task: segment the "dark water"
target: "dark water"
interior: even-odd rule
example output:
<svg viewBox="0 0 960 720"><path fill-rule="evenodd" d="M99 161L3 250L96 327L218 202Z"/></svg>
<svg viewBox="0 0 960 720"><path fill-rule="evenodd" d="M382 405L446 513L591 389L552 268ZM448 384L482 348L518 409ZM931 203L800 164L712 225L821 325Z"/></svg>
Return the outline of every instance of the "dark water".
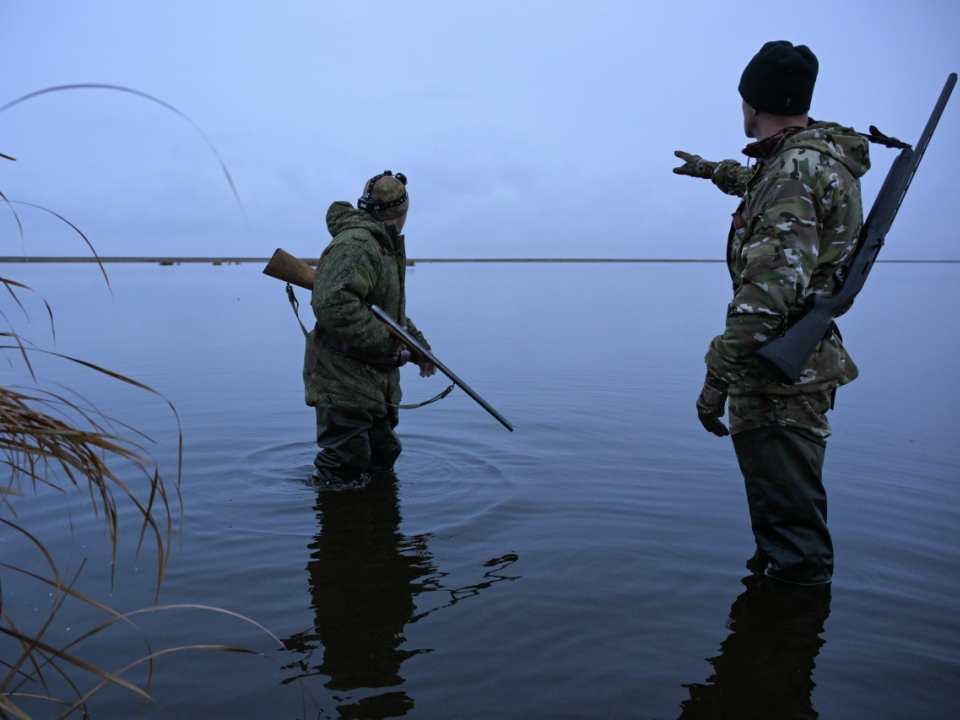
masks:
<svg viewBox="0 0 960 720"><path fill-rule="evenodd" d="M752 544L743 488L730 442L703 433L693 412L706 344L722 325L729 285L722 265L422 266L409 274L409 311L442 358L518 427L511 435L463 394L402 416L398 483L382 481L359 493L321 495L304 485L314 451L312 412L301 403L302 342L279 284L252 267L110 267L115 304L91 267L32 266L5 271L42 291L57 312L59 349L132 375L164 392L180 413L185 441L182 547L175 548L159 602L214 605L251 617L280 637L289 654L251 625L200 610L175 610L139 618L139 630L153 648L217 642L251 648L275 659L205 651L187 651L156 661L152 692L169 717L303 718L301 689L277 663L291 665L322 708L319 717L612 718L953 718L960 707L960 542L958 316L960 266L880 266L841 329L863 376L839 393L825 470L838 566L832 591L811 599L744 580ZM107 537L81 496L45 492L14 502L24 524L46 537L66 565L89 558L78 586L124 611L152 604L155 561L148 551L135 560L136 532L129 522L123 527L115 587L110 595ZM154 454L168 473L174 469L177 426L161 401L63 363L40 361L40 373L72 387L157 438ZM115 670L148 652L138 631L114 628L84 644L86 658ZM5 608L28 624L46 608L47 593L2 571ZM106 718L140 714L140 701L121 690L108 690L93 704ZM50 637L67 639L103 616L73 604L58 620ZM425 399L444 386L440 377L422 381L411 367L403 373L407 401ZM2 530L4 555L40 566L23 541ZM30 333L46 342L39 309L31 306ZM308 700L306 718L319 716ZM148 705L143 717L162 716Z"/></svg>

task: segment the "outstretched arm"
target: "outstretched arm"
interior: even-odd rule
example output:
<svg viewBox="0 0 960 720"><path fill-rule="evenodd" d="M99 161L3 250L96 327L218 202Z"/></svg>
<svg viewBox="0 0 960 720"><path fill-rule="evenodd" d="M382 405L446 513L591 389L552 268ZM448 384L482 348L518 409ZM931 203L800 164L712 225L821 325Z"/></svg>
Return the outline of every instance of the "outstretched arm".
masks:
<svg viewBox="0 0 960 720"><path fill-rule="evenodd" d="M674 155L684 161L683 165L673 169L675 174L711 180L723 193L742 197L746 191L746 187L753 173L753 169L742 165L734 160L725 160L718 162L709 161L699 156L681 151L675 151Z"/></svg>
<svg viewBox="0 0 960 720"><path fill-rule="evenodd" d="M723 193L739 197L743 197L746 191L747 186L755 171L755 167L747 167L734 160L724 160L716 164L710 179Z"/></svg>

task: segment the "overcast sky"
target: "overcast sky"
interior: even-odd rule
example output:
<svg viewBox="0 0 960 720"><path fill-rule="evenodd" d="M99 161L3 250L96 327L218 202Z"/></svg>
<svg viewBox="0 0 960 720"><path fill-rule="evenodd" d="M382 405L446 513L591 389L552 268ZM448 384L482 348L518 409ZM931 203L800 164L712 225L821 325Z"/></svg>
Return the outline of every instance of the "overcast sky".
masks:
<svg viewBox="0 0 960 720"><path fill-rule="evenodd" d="M672 175L675 148L696 152L710 159L739 158L744 143L737 83L744 66L766 40L785 39L812 47L821 67L810 115L867 130L868 125L915 143L949 72L960 71L960 3L883 1L816 4L757 2L350 2L87 0L75 2L0 0L0 105L34 90L72 82L126 85L161 98L191 117L215 144L232 174L250 225L246 225L213 154L187 122L137 97L103 91L73 91L43 96L0 114L0 151L18 159L0 163L0 190L10 198L45 205L78 225L105 255L268 255L279 245L300 256L317 256L326 244L325 211L332 200L356 200L365 179L387 168L407 174L412 208L406 231L412 257L722 257L729 218L737 203L706 182ZM892 233L883 258L960 259L960 233L954 213L960 197L960 91L948 108ZM81 240L41 212L20 205L28 254L84 254ZM873 146L874 169L864 179L865 202L871 203L896 152ZM2 207L0 227L4 255L24 253L12 214Z"/></svg>

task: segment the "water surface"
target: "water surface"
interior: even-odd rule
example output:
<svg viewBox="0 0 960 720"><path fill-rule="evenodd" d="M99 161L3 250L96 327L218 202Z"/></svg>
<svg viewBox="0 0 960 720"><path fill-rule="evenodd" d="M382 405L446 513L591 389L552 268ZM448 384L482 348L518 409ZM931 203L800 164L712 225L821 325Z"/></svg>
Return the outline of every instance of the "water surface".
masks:
<svg viewBox="0 0 960 720"><path fill-rule="evenodd" d="M401 414L398 483L382 482L359 494L321 495L305 485L313 454L313 413L301 400L302 339L280 285L251 266L110 266L114 303L91 266L19 266L6 272L42 292L57 313L57 349L129 374L161 391L177 407L184 435L183 533L160 592L160 602L216 605L254 618L282 639L288 654L250 625L197 611L176 611L143 619L141 626L153 648L215 642L249 647L291 665L322 708L319 717L614 718L774 717L777 712L850 718L953 717L960 704L960 519L957 340L960 267L880 265L841 328L862 377L839 392L825 469L838 568L831 595L812 604L760 592L743 578L752 546L745 497L731 443L704 433L694 412L707 343L722 327L730 283L722 265L420 265L408 274L408 308L442 359L518 427L511 435L459 390L439 404ZM304 718L300 690L267 658L193 651L157 661L152 692L169 717ZM66 498L44 492L15 502L24 522L75 567L88 558L78 587L127 610L153 603L153 556L134 557L136 533L125 525L112 596L105 533L77 492ZM154 454L168 474L175 470L176 423L162 401L73 366L41 360L40 374L72 387L157 439ZM87 643L86 657L114 669L145 652L137 634L117 628ZM4 606L25 613L44 608L44 597L4 572ZM406 401L427 399L444 387L441 377L423 380L409 367L402 374ZM140 703L112 689L94 703L105 717L132 717ZM79 607L60 617L54 632L66 637L101 617ZM31 308L30 335L49 346L38 308ZM23 542L4 531L4 551L30 559Z"/></svg>

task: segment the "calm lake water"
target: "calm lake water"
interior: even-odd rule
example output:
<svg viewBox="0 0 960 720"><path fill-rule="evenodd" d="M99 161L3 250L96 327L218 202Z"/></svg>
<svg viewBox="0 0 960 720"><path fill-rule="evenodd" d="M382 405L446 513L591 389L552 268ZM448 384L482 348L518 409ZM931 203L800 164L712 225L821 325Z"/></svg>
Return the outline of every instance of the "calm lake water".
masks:
<svg viewBox="0 0 960 720"><path fill-rule="evenodd" d="M244 646L273 658L194 650L156 661L152 693L169 718L778 718L956 718L960 707L960 374L957 370L960 282L958 265L880 265L841 328L862 377L839 392L825 468L837 562L832 596L812 604L755 588L743 566L753 549L744 491L731 443L704 433L694 413L707 343L722 327L730 283L721 264L688 265L418 265L408 275L408 310L442 359L518 427L511 435L459 390L439 404L401 414L398 478L355 493L319 494L304 484L315 452L313 414L302 402L302 341L280 284L253 266L110 266L114 302L92 266L6 266L4 274L36 287L54 307L58 349L133 376L162 392L179 412L184 440L182 544L174 548L158 602L216 605L257 620L283 640L288 652L248 624L200 610L172 610L141 618L138 631L117 627L82 644L84 658L116 670L152 649L204 643ZM125 611L154 603L155 552L135 558L136 528L126 506L114 588L110 592L107 535L80 493L40 492L14 502L24 526L46 539L58 558L75 570L88 558L77 587ZM70 387L158 440L151 450L167 474L175 473L177 423L162 401L67 363L38 359L39 374ZM4 608L27 626L47 608L47 592L2 570ZM161 717L161 711L113 688L91 704L101 717ZM103 619L97 612L69 603L50 633L66 640ZM440 376L422 381L411 366L403 374L406 401L427 399L445 386ZM41 568L27 544L4 528L0 533L4 556ZM53 346L35 301L25 331L46 347ZM321 708L308 703L280 665L292 665ZM7 366L0 382L25 381ZM300 291L304 321L309 322L307 292Z"/></svg>

